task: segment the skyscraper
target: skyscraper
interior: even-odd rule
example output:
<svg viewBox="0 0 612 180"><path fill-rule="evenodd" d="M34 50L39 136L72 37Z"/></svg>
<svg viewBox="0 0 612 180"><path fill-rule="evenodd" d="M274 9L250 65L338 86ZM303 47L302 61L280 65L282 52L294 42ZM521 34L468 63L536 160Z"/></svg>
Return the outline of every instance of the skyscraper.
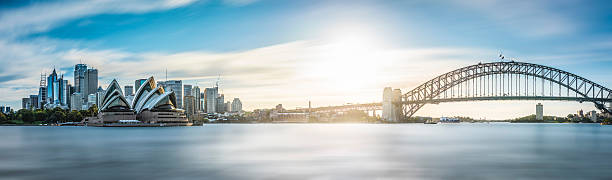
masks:
<svg viewBox="0 0 612 180"><path fill-rule="evenodd" d="M73 110L82 110L83 108L83 97L81 93L80 93L74 92L76 93L71 94L71 100L70 109Z"/></svg>
<svg viewBox="0 0 612 180"><path fill-rule="evenodd" d="M29 99L30 101L30 109L37 109L39 108L38 104L39 105L38 99L39 101L38 95L30 95Z"/></svg>
<svg viewBox="0 0 612 180"><path fill-rule="evenodd" d="M232 112L236 112L240 113L242 110L242 104L239 98L234 98L231 105L232 106L231 110Z"/></svg>
<svg viewBox="0 0 612 180"><path fill-rule="evenodd" d="M57 74L55 68L52 73L47 77L47 89L46 87L47 93L46 92L47 98L47 103L52 104L54 103L55 97L56 94L54 92L56 84L55 82L57 81Z"/></svg>
<svg viewBox="0 0 612 180"><path fill-rule="evenodd" d="M180 80L170 80L168 81L160 81L159 80L158 85L160 85L167 91L171 91L175 92L177 99L177 108L182 109L183 107L183 88L182 81Z"/></svg>
<svg viewBox="0 0 612 180"><path fill-rule="evenodd" d="M184 96L184 106L185 112L188 117L191 117L191 115L195 114L195 97L193 96Z"/></svg>
<svg viewBox="0 0 612 180"><path fill-rule="evenodd" d="M193 96L192 93L192 85L186 85L188 84L184 85L184 96Z"/></svg>
<svg viewBox="0 0 612 180"><path fill-rule="evenodd" d="M225 108L224 98L224 94L220 94L217 98L216 103L217 101L217 105L216 109L218 113L224 113L226 109Z"/></svg>
<svg viewBox="0 0 612 180"><path fill-rule="evenodd" d="M65 106L70 106L71 85L70 85L68 80L63 80L63 76L62 79L62 81L60 89L60 97L61 101L60 103Z"/></svg>
<svg viewBox="0 0 612 180"><path fill-rule="evenodd" d="M134 88L135 86L134 92L136 93L140 87L144 82L146 82L147 79L139 79L135 80Z"/></svg>
<svg viewBox="0 0 612 180"><path fill-rule="evenodd" d="M125 96L133 95L134 93L133 94L134 88L134 86L124 86Z"/></svg>
<svg viewBox="0 0 612 180"><path fill-rule="evenodd" d="M41 86L40 88L39 86L38 103L38 108L41 109L43 108L46 103L47 93L47 87Z"/></svg>
<svg viewBox="0 0 612 180"><path fill-rule="evenodd" d="M191 95L195 97L195 111L198 112L202 111L201 102L201 98L202 98L201 94L200 89L198 86L194 86L191 91Z"/></svg>
<svg viewBox="0 0 612 180"><path fill-rule="evenodd" d="M213 87L215 88L205 88L205 102L204 102L207 114L208 113L216 113L217 102L218 92L218 87Z"/></svg>
<svg viewBox="0 0 612 180"><path fill-rule="evenodd" d="M22 98L22 109L30 109L30 99L28 98Z"/></svg>
<svg viewBox="0 0 612 180"><path fill-rule="evenodd" d="M84 81L86 80L87 66L86 64L76 64L74 70L74 80L75 92L80 93L86 93L86 84Z"/></svg>
<svg viewBox="0 0 612 180"><path fill-rule="evenodd" d="M85 83L84 87L86 88L85 94L89 95L90 94L94 94L97 92L98 84L98 70L96 69L87 69L87 71L85 75Z"/></svg>
<svg viewBox="0 0 612 180"><path fill-rule="evenodd" d="M47 100L46 104L50 106L49 108L53 108L57 107L68 108L68 97L66 97L70 92L70 85L69 85L67 80L64 80L63 75L62 76L58 78L58 76L56 70L54 69L52 73L47 77L47 85L46 92Z"/></svg>
<svg viewBox="0 0 612 180"><path fill-rule="evenodd" d="M536 120L543 120L543 105L540 103L539 102L536 106Z"/></svg>
<svg viewBox="0 0 612 180"><path fill-rule="evenodd" d="M231 112L232 111L231 107L231 103L232 102L228 101L224 104L225 110L225 112Z"/></svg>

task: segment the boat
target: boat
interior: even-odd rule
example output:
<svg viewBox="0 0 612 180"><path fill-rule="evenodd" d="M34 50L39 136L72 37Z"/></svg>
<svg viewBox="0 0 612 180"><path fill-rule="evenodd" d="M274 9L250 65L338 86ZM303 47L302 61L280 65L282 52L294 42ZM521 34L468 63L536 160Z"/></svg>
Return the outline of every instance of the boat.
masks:
<svg viewBox="0 0 612 180"><path fill-rule="evenodd" d="M424 124L436 124L438 123L432 120L433 119L429 119L425 121Z"/></svg>

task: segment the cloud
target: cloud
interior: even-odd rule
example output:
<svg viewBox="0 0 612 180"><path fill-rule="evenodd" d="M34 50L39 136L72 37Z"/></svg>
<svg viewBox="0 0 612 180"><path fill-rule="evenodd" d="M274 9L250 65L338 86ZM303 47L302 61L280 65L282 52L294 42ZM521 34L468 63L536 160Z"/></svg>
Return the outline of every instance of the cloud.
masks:
<svg viewBox="0 0 612 180"><path fill-rule="evenodd" d="M78 18L98 14L102 14L107 13L111 14L124 13L143 13L151 11L163 10L175 8L187 5L196 1L194 0L158 0L154 1L144 0L94 0L90 1L64 1L44 3L38 3L22 8L6 10L0 13L0 34L4 37L15 37L32 33L46 31L56 26L61 23Z"/></svg>
<svg viewBox="0 0 612 180"><path fill-rule="evenodd" d="M519 33L526 36L535 37L541 37L561 35L572 33L578 29L578 25L572 20L567 11L559 11L554 5L563 4L581 3L582 2L565 1L523 1L501 0L474 0L468 1L458 0L453 2L463 7L467 7L476 13L484 15L484 17L494 20L496 24L511 31Z"/></svg>
<svg viewBox="0 0 612 180"><path fill-rule="evenodd" d="M224 3L227 4L235 6L242 6L254 3L258 1L259 0L223 0Z"/></svg>

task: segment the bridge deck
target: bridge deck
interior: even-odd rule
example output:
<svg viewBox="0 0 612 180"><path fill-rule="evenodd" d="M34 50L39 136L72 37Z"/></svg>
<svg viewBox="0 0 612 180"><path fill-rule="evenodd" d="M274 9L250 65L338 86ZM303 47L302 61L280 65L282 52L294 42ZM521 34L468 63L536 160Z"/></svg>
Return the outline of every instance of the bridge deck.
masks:
<svg viewBox="0 0 612 180"><path fill-rule="evenodd" d="M408 101L402 102L403 104L418 103L439 103L452 102L473 101L487 101L510 100L536 100L559 101L567 101L590 102L612 102L612 99L604 98L595 98L573 97L562 97L540 96L491 96L487 97L476 97L454 98L432 99L428 100L412 101Z"/></svg>

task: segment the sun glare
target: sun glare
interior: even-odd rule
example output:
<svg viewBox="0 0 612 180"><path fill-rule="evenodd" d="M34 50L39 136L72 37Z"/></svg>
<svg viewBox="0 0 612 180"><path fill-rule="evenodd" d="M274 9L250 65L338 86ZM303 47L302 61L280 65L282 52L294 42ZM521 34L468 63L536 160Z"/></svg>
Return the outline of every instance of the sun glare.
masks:
<svg viewBox="0 0 612 180"><path fill-rule="evenodd" d="M343 28L337 28L325 42L324 48L321 48L321 56L314 68L316 73L327 81L328 87L339 90L358 90L377 82L377 74L381 69L382 52L384 48L379 38L373 32L361 27L346 26Z"/></svg>

